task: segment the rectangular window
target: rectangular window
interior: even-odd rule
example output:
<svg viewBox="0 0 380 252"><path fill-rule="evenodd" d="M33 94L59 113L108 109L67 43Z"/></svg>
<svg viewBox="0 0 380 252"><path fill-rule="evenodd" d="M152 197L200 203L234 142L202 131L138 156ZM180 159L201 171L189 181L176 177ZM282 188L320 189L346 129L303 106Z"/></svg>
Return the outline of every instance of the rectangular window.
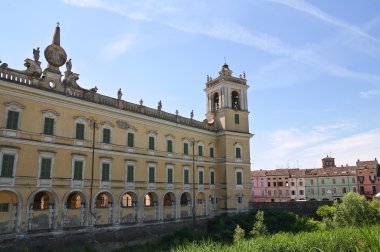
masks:
<svg viewBox="0 0 380 252"><path fill-rule="evenodd" d="M356 183L356 180L353 176L352 181L352 183Z"/></svg>
<svg viewBox="0 0 380 252"><path fill-rule="evenodd" d="M343 194L347 193L346 187L342 187L342 193L345 193Z"/></svg>
<svg viewBox="0 0 380 252"><path fill-rule="evenodd" d="M325 195L326 191L325 192L325 188L322 188L322 195Z"/></svg>
<svg viewBox="0 0 380 252"><path fill-rule="evenodd" d="M272 186L271 185L270 181L269 183L268 181L268 187Z"/></svg>
<svg viewBox="0 0 380 252"><path fill-rule="evenodd" d="M155 168L153 167L149 167L149 183L155 183Z"/></svg>
<svg viewBox="0 0 380 252"><path fill-rule="evenodd" d="M356 191L356 187L351 188L354 190L352 191L356 193L357 189Z"/></svg>
<svg viewBox="0 0 380 252"><path fill-rule="evenodd" d="M132 165L128 165L127 168L127 182L134 182L134 166Z"/></svg>
<svg viewBox="0 0 380 252"><path fill-rule="evenodd" d="M199 145L198 148L198 156L203 156L203 146Z"/></svg>
<svg viewBox="0 0 380 252"><path fill-rule="evenodd" d="M212 147L210 147L210 158L214 158L214 148Z"/></svg>
<svg viewBox="0 0 380 252"><path fill-rule="evenodd" d="M42 132L46 135L53 135L54 129L54 118L45 117L44 122L44 132Z"/></svg>
<svg viewBox="0 0 380 252"><path fill-rule="evenodd" d="M235 150L236 154L235 152L236 155L235 154L236 157L237 158L241 158L241 148L237 147L236 149L235 147Z"/></svg>
<svg viewBox="0 0 380 252"><path fill-rule="evenodd" d="M8 212L9 210L9 203L0 203L0 212Z"/></svg>
<svg viewBox="0 0 380 252"><path fill-rule="evenodd" d="M109 181L110 169L110 164L108 163L102 163L102 181Z"/></svg>
<svg viewBox="0 0 380 252"><path fill-rule="evenodd" d="M314 184L314 180L312 178L310 181L311 186L312 185Z"/></svg>
<svg viewBox="0 0 380 252"><path fill-rule="evenodd" d="M238 171L237 173L236 171L236 184L238 185L242 185L242 172Z"/></svg>
<svg viewBox="0 0 380 252"><path fill-rule="evenodd" d="M155 140L154 137L150 136L149 139L149 150L154 150L155 149L155 145L154 147L155 144Z"/></svg>
<svg viewBox="0 0 380 252"><path fill-rule="evenodd" d="M303 181L299 181L299 186L303 186Z"/></svg>
<svg viewBox="0 0 380 252"><path fill-rule="evenodd" d="M173 169L168 169L167 172L167 183L169 184L173 184Z"/></svg>
<svg viewBox="0 0 380 252"><path fill-rule="evenodd" d="M314 193L314 188L311 188L311 195L314 195L315 191Z"/></svg>
<svg viewBox="0 0 380 252"><path fill-rule="evenodd" d="M130 147L134 147L134 133L128 133L127 136L128 140L127 138L127 146Z"/></svg>
<svg viewBox="0 0 380 252"><path fill-rule="evenodd" d="M324 179L323 178L321 182L322 182L323 185L324 183Z"/></svg>
<svg viewBox="0 0 380 252"><path fill-rule="evenodd" d="M84 124L80 123L77 123L76 126L76 139L80 140L84 140Z"/></svg>
<svg viewBox="0 0 380 252"><path fill-rule="evenodd" d="M336 179L334 177L333 182L333 184L336 184Z"/></svg>
<svg viewBox="0 0 380 252"><path fill-rule="evenodd" d="M111 134L111 130L106 128L104 128L103 131L103 143L109 144L110 142Z"/></svg>
<svg viewBox="0 0 380 252"><path fill-rule="evenodd" d="M215 175L214 171L211 171L210 174L210 183L211 185L215 185Z"/></svg>
<svg viewBox="0 0 380 252"><path fill-rule="evenodd" d="M235 114L235 124L239 124L240 122L239 114Z"/></svg>
<svg viewBox="0 0 380 252"><path fill-rule="evenodd" d="M19 116L19 112L15 111L8 111L8 114L6 128L9 129L17 130L18 128L18 122Z"/></svg>
<svg viewBox="0 0 380 252"><path fill-rule="evenodd" d="M183 151L184 155L188 155L188 143L184 143L183 146Z"/></svg>
<svg viewBox="0 0 380 252"><path fill-rule="evenodd" d="M184 170L184 184L188 185L189 183L189 170L185 169L187 170Z"/></svg>
<svg viewBox="0 0 380 252"><path fill-rule="evenodd" d="M198 174L199 175L198 179L198 183L201 185L205 184L204 183L203 171L199 171Z"/></svg>
<svg viewBox="0 0 380 252"><path fill-rule="evenodd" d="M299 194L302 195L304 195L304 190L299 190Z"/></svg>
<svg viewBox="0 0 380 252"><path fill-rule="evenodd" d="M77 160L75 160L74 163L74 178L72 179L77 180L82 180L83 178L82 179L83 169L83 161Z"/></svg>
<svg viewBox="0 0 380 252"><path fill-rule="evenodd" d="M167 140L167 152L173 152L173 141L171 140Z"/></svg>
<svg viewBox="0 0 380 252"><path fill-rule="evenodd" d="M43 179L50 179L51 169L52 159L50 158L43 158L41 159L41 163L40 178Z"/></svg>
<svg viewBox="0 0 380 252"><path fill-rule="evenodd" d="M342 178L342 184L343 184L347 183L345 182L345 178Z"/></svg>
<svg viewBox="0 0 380 252"><path fill-rule="evenodd" d="M14 166L15 156L13 155L4 154L3 156L1 172L1 177L12 177L13 175L13 168Z"/></svg>

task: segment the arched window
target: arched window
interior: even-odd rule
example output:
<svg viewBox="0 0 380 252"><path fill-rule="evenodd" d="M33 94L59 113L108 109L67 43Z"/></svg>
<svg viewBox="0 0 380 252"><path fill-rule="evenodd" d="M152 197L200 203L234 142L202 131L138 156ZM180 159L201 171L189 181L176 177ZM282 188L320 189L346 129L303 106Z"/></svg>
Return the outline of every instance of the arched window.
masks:
<svg viewBox="0 0 380 252"><path fill-rule="evenodd" d="M75 192L70 194L67 200L67 208L72 209L80 208L81 206L81 197L77 192L76 194Z"/></svg>
<svg viewBox="0 0 380 252"><path fill-rule="evenodd" d="M130 194L127 193L122 196L122 201L121 203L122 207L131 207L133 206L132 202L132 198Z"/></svg>
<svg viewBox="0 0 380 252"><path fill-rule="evenodd" d="M165 193L164 200L164 206L171 206L172 205L172 201L171 197L169 193L167 193L166 195Z"/></svg>
<svg viewBox="0 0 380 252"><path fill-rule="evenodd" d="M96 199L96 208L105 208L110 207L108 206L112 204L113 203L109 201L109 197L106 193L102 193L98 195Z"/></svg>
<svg viewBox="0 0 380 252"><path fill-rule="evenodd" d="M231 94L232 108L237 110L240 109L240 104L239 93L237 91L233 91Z"/></svg>
<svg viewBox="0 0 380 252"><path fill-rule="evenodd" d="M219 95L216 91L213 95L213 101L212 105L213 109L219 109Z"/></svg>
<svg viewBox="0 0 380 252"><path fill-rule="evenodd" d="M148 207L154 206L154 199L152 194L150 193L149 193L145 195L144 201L144 205Z"/></svg>
<svg viewBox="0 0 380 252"><path fill-rule="evenodd" d="M48 209L49 207L49 197L47 193L45 192L40 192L36 194L34 198L33 207L34 210L41 210Z"/></svg>

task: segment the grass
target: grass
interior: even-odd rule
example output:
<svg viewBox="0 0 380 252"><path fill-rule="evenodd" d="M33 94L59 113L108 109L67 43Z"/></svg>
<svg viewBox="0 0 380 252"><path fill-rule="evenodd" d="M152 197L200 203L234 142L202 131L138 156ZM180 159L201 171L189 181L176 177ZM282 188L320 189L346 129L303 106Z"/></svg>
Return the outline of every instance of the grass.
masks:
<svg viewBox="0 0 380 252"><path fill-rule="evenodd" d="M248 251L253 252L258 251L263 252L267 251L290 252L303 252L307 251L314 252L337 252L380 251L380 246L379 242L380 234L380 225L360 229L358 228L341 228L325 231L303 232L295 234L289 233L280 233L273 235L260 237L253 239L245 239L231 245L214 242L210 240L197 243L196 242L190 243L171 249L172 252L179 252L188 251L192 252L199 251L218 251L225 252L240 251L238 252Z"/></svg>

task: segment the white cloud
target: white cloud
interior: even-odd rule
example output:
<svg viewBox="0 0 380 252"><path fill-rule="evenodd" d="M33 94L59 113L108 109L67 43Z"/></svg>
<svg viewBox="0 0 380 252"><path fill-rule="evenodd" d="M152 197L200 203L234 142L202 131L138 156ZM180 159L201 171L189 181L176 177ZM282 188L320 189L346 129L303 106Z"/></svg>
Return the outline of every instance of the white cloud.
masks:
<svg viewBox="0 0 380 252"><path fill-rule="evenodd" d="M369 91L364 91L360 92L360 96L366 98L372 96L380 95L380 90L367 90Z"/></svg>
<svg viewBox="0 0 380 252"><path fill-rule="evenodd" d="M107 60L112 60L122 55L123 54L132 46L133 42L133 38L132 36L127 34L128 35L125 35L120 39L112 42L106 45L101 52L101 55L102 59Z"/></svg>
<svg viewBox="0 0 380 252"><path fill-rule="evenodd" d="M380 41L378 39L371 36L363 30L356 26L344 21L334 17L305 1L301 0L267 0L269 1L282 4L300 11L311 15L327 23L334 25L343 29L351 32L357 35L365 38L379 45L380 45Z"/></svg>
<svg viewBox="0 0 380 252"><path fill-rule="evenodd" d="M376 128L365 132L355 133L351 133L353 129L357 126L351 123L339 123L323 126L316 126L308 130L303 130L295 128L284 130L279 130L272 132L257 133L253 140L252 156L255 169L270 169L292 167L309 168L320 167L320 160L328 154L332 154L337 160L336 164L353 164L357 158L364 160L370 160L376 157L380 158L380 150L377 145L380 141L380 128ZM255 141L262 149L257 150Z"/></svg>
<svg viewBox="0 0 380 252"><path fill-rule="evenodd" d="M136 11L131 11L129 6L125 5L126 4L121 4L114 2L102 0L63 0L64 3L69 4L80 7L87 8L97 8L102 9L116 13L123 16L126 16L131 19L138 20L145 20L147 19L146 15L142 12Z"/></svg>

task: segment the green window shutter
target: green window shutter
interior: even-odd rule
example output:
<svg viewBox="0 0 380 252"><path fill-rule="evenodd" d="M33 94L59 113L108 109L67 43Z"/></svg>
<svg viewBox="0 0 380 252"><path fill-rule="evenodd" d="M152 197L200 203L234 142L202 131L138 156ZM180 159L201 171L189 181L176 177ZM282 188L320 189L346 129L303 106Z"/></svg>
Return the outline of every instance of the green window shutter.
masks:
<svg viewBox="0 0 380 252"><path fill-rule="evenodd" d="M54 118L51 118L45 117L44 124L44 134L47 135L53 135L54 129Z"/></svg>
<svg viewBox="0 0 380 252"><path fill-rule="evenodd" d="M103 131L103 143L109 144L110 142L111 134L111 130L106 128L104 128Z"/></svg>
<svg viewBox="0 0 380 252"><path fill-rule="evenodd" d="M203 182L203 171L199 171L198 175L199 173L199 184L201 185L205 184Z"/></svg>
<svg viewBox="0 0 380 252"><path fill-rule="evenodd" d="M127 168L127 182L134 182L134 166L130 165L128 165Z"/></svg>
<svg viewBox="0 0 380 252"><path fill-rule="evenodd" d="M102 166L102 181L109 181L110 165L109 163L103 163Z"/></svg>
<svg viewBox="0 0 380 252"><path fill-rule="evenodd" d="M149 183L155 183L155 168L153 167L149 167Z"/></svg>
<svg viewBox="0 0 380 252"><path fill-rule="evenodd" d="M188 143L184 143L184 147L183 145L184 151L184 155L188 155L188 147L189 147Z"/></svg>
<svg viewBox="0 0 380 252"><path fill-rule="evenodd" d="M15 111L8 111L8 116L7 121L6 128L9 129L17 130L18 128L18 122L19 116L19 112Z"/></svg>
<svg viewBox="0 0 380 252"><path fill-rule="evenodd" d="M236 181L237 185L242 185L242 173L241 172L237 172L236 175Z"/></svg>
<svg viewBox="0 0 380 252"><path fill-rule="evenodd" d="M3 156L1 172L1 177L12 177L13 175L13 169L14 165L15 157L14 155L10 155L4 154Z"/></svg>
<svg viewBox="0 0 380 252"><path fill-rule="evenodd" d="M214 148L212 147L210 147L210 157L213 158L214 158Z"/></svg>
<svg viewBox="0 0 380 252"><path fill-rule="evenodd" d="M189 170L184 170L184 184L189 184Z"/></svg>
<svg viewBox="0 0 380 252"><path fill-rule="evenodd" d="M241 148L237 147L236 149L235 147L235 157L237 158L241 158Z"/></svg>
<svg viewBox="0 0 380 252"><path fill-rule="evenodd" d="M74 163L74 180L82 180L83 178L82 179L83 167L83 161L79 161L77 159Z"/></svg>
<svg viewBox="0 0 380 252"><path fill-rule="evenodd" d="M203 146L199 145L198 148L198 154L199 156L203 156Z"/></svg>
<svg viewBox="0 0 380 252"><path fill-rule="evenodd" d="M235 114L235 124L239 124L240 122L239 114Z"/></svg>
<svg viewBox="0 0 380 252"><path fill-rule="evenodd" d="M173 152L173 144L172 140L167 140L167 152Z"/></svg>
<svg viewBox="0 0 380 252"><path fill-rule="evenodd" d="M168 172L167 174L168 178L167 176L167 182L168 184L172 184L173 182L173 169L168 169L167 172Z"/></svg>
<svg viewBox="0 0 380 252"><path fill-rule="evenodd" d="M52 159L48 158L42 158L41 161L41 165L40 178L43 179L50 179L51 169Z"/></svg>
<svg viewBox="0 0 380 252"><path fill-rule="evenodd" d="M80 140L84 140L84 124L80 123L77 123L76 126L76 139Z"/></svg>
<svg viewBox="0 0 380 252"><path fill-rule="evenodd" d="M210 183L211 185L215 185L215 176L214 172L210 172Z"/></svg>
<svg viewBox="0 0 380 252"><path fill-rule="evenodd" d="M127 147L134 147L134 133L128 133L128 140L126 141L128 141L127 145L129 146Z"/></svg>
<svg viewBox="0 0 380 252"><path fill-rule="evenodd" d="M154 150L155 148L155 147L154 144L155 146L154 139L155 141L154 137L151 137L150 135L149 140L149 150Z"/></svg>

